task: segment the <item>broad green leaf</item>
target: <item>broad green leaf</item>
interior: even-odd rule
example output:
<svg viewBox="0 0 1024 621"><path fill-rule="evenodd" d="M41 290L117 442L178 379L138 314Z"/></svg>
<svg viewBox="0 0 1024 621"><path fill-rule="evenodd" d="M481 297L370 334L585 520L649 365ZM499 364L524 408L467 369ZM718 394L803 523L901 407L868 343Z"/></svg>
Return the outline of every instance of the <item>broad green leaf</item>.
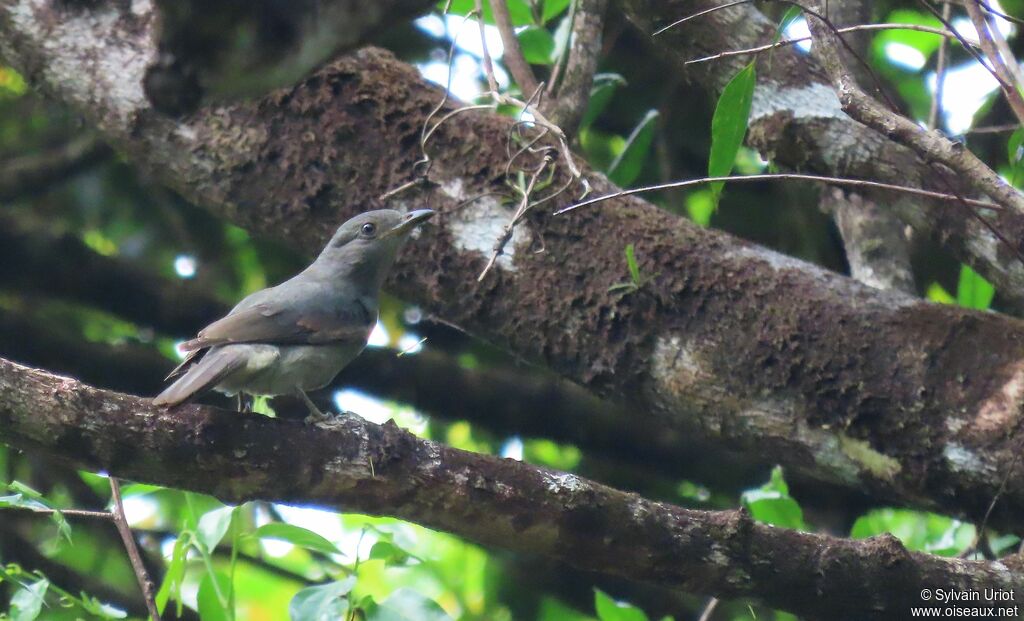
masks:
<svg viewBox="0 0 1024 621"><path fill-rule="evenodd" d="M709 159L709 176L718 177L728 176L732 170L740 147L746 134L756 79L755 64L751 62L730 80L719 97L712 120L711 138L712 142ZM710 185L716 204L721 193L724 182L719 181Z"/></svg>
<svg viewBox="0 0 1024 621"><path fill-rule="evenodd" d="M204 545L207 551L213 552L228 531L237 507L226 506L206 512L199 520L196 536L197 540Z"/></svg>
<svg viewBox="0 0 1024 621"><path fill-rule="evenodd" d="M542 21L545 23L558 16L566 10L570 4L572 0L544 0L542 11Z"/></svg>
<svg viewBox="0 0 1024 621"><path fill-rule="evenodd" d="M580 124L581 129L589 127L600 115L606 108L615 92L619 87L625 85L626 81L621 75L613 73L601 73L594 76L589 100Z"/></svg>
<svg viewBox="0 0 1024 621"><path fill-rule="evenodd" d="M390 541L381 540L375 543L372 547L369 554L369 559L379 560L383 560L385 564L390 566L406 564L410 558L410 554L399 546Z"/></svg>
<svg viewBox="0 0 1024 621"><path fill-rule="evenodd" d="M623 149L612 163L608 171L608 177L617 185L621 187L627 187L637 179L641 172L650 152L659 114L656 110L650 110L635 128L627 139Z"/></svg>
<svg viewBox="0 0 1024 621"><path fill-rule="evenodd" d="M15 593L10 602L10 613L12 621L34 621L41 613L46 593L50 583L45 577L33 583L21 588Z"/></svg>
<svg viewBox="0 0 1024 621"><path fill-rule="evenodd" d="M232 618L226 601L221 601L221 596L226 596L230 589L230 580L228 576L218 571L214 574L206 573L200 583L197 596L197 604L201 621L227 621ZM220 596L217 595L219 587ZM216 579L216 587L214 581Z"/></svg>
<svg viewBox="0 0 1024 621"><path fill-rule="evenodd" d="M759 488L745 491L741 496L741 501L757 521L782 527L806 530L801 507L789 494L788 486L784 479L781 467L776 466L772 471L770 481Z"/></svg>
<svg viewBox="0 0 1024 621"><path fill-rule="evenodd" d="M968 266L962 264L957 289L957 303L962 306L980 310L988 310L994 295L995 287Z"/></svg>
<svg viewBox="0 0 1024 621"><path fill-rule="evenodd" d="M634 284L638 286L641 284L641 280L640 273L637 261L636 261L634 244L627 244L625 248L625 254L627 263L627 267L631 278Z"/></svg>
<svg viewBox="0 0 1024 621"><path fill-rule="evenodd" d="M284 540L296 546L328 554L343 554L336 546L324 537L310 530L291 524L280 522L276 522L260 526L251 536L258 538L268 538Z"/></svg>
<svg viewBox="0 0 1024 621"><path fill-rule="evenodd" d="M348 610L348 601L346 597L351 591L356 582L356 576L349 576L344 579L325 584L308 587L301 590L293 597L289 605L289 614L292 621L335 621L343 618Z"/></svg>
<svg viewBox="0 0 1024 621"><path fill-rule="evenodd" d="M452 621L451 617L435 602L408 588L399 588L393 592L384 600L374 605L367 607L367 621Z"/></svg>
<svg viewBox="0 0 1024 621"><path fill-rule="evenodd" d="M517 35L524 58L528 63L536 65L550 65L553 61L553 55L555 48L555 39L548 30L542 27L531 26L523 30Z"/></svg>
<svg viewBox="0 0 1024 621"><path fill-rule="evenodd" d="M647 615L641 610L629 604L617 601L599 589L595 589L595 610L600 621L648 621Z"/></svg>

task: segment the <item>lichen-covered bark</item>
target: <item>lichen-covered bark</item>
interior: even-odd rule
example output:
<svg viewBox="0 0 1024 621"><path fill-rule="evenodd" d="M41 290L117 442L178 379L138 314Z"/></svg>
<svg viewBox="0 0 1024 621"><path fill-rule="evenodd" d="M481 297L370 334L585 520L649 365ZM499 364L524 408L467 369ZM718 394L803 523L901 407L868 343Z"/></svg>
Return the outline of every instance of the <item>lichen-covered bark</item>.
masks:
<svg viewBox="0 0 1024 621"><path fill-rule="evenodd" d="M698 512L650 501L584 479L511 460L467 452L419 439L390 423L380 427L351 415L317 426L190 405L171 412L136 397L94 389L77 382L0 360L0 440L17 448L45 453L78 467L105 470L120 477L209 493L231 503L258 499L325 506L376 515L392 515L498 547L548 556L578 567L687 591L731 597L750 596L809 618L846 619L902 618L924 587L957 590L1024 589L1024 576L1018 567L910 553L892 536L855 541L774 528L754 522L744 511Z"/></svg>
<svg viewBox="0 0 1024 621"><path fill-rule="evenodd" d="M902 144L847 117L822 67L813 58L790 47L771 51L771 62L758 63L758 84L754 96L747 142L765 157L787 168L840 177L871 179L947 193L973 194L967 182L942 166L927 162ZM955 256L992 281L1016 310L1024 307L1024 263L1019 258L1024 238L1024 214L1011 210L979 214L1016 247L1008 247L965 206L956 202L925 201L920 198L881 193L870 196L893 211L906 223L936 239ZM686 61L727 51L750 48L772 42L778 26L749 4L714 11L673 28L651 39L653 44L689 78L717 96L729 78L752 58L736 56L696 65L684 66ZM725 5L727 0L702 0L698 2L675 2L668 0L620 0L620 5L631 22L644 34L715 5Z"/></svg>
<svg viewBox="0 0 1024 621"><path fill-rule="evenodd" d="M420 304L430 312L592 388L634 405L637 423L715 439L823 480L869 491L885 499L981 519L1004 478L1007 484L989 523L1013 529L1024 509L1024 463L1018 462L1024 378L1024 324L1008 317L930 304L895 293L886 293L717 232L701 229L632 197L554 217L548 208L531 211L494 271L480 283L476 278L513 210L492 194L502 191L510 119L478 111L454 115L434 133L426 149L434 159L428 184L394 198L392 205L438 209L435 225L406 247L387 288ZM100 5L96 15L70 12L44 0L4 0L0 5L0 53L37 84L80 110L139 164L191 198L257 233L275 236L312 255L341 219L379 204L377 197L409 179L419 153L420 128L442 93L385 51L367 49L333 63L299 85L251 104L207 109L178 122L150 110L138 84L149 53L147 12L111 16L114 6ZM608 290L628 277L622 251L626 243L635 243L641 273L651 279L635 293ZM101 69L112 58L121 60L115 88ZM614 190L600 175L587 171L596 192Z"/></svg>

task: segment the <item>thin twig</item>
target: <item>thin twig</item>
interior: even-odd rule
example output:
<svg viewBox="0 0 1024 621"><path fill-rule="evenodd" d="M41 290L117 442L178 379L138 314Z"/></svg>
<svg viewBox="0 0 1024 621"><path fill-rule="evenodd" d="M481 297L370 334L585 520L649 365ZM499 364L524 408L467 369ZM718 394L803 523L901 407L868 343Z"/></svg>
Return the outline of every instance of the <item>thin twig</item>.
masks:
<svg viewBox="0 0 1024 621"><path fill-rule="evenodd" d="M97 511L77 509L57 509L42 507L18 506L10 506L3 509L20 510L47 515L60 514L66 516L78 517L94 519L111 520L113 519L112 513L105 511Z"/></svg>
<svg viewBox="0 0 1024 621"><path fill-rule="evenodd" d="M841 34L862 31L897 30L911 30L933 34L948 38L956 38L955 34L947 30L916 24L860 24L836 29ZM760 46L738 50L727 51L691 60L685 61L684 65L696 64L741 55L748 55L812 40L813 36L807 36L782 40L777 42Z"/></svg>
<svg viewBox="0 0 1024 621"><path fill-rule="evenodd" d="M691 20L716 11L744 4L749 4L752 0L736 0L726 4L714 6L694 14L689 15L657 30L652 33L652 37L660 35L666 31Z"/></svg>
<svg viewBox="0 0 1024 621"><path fill-rule="evenodd" d="M156 606L153 591L153 584L144 565L135 540L134 535L127 521L124 509L119 483L117 478L110 476L109 480L112 496L113 508L111 512L113 520L124 544L152 621L160 621L160 616Z"/></svg>
<svg viewBox="0 0 1024 621"><path fill-rule="evenodd" d="M988 21L979 5L975 2L968 0L965 5L968 14L978 34L980 44L985 56L991 64L993 73L996 77L1006 99L1019 122L1024 123L1024 98L1020 93L1021 85L1007 67L990 30Z"/></svg>
<svg viewBox="0 0 1024 621"><path fill-rule="evenodd" d="M715 597L711 597L707 603L700 617L699 616L699 621L710 621L711 618L720 601Z"/></svg>
<svg viewBox="0 0 1024 621"><path fill-rule="evenodd" d="M989 31L1007 69L1017 86L1024 84L1024 74L1022 74L1020 65L1009 46L1005 38L995 22L996 17L991 15L987 21L989 25ZM978 5L982 4L979 0Z"/></svg>
<svg viewBox="0 0 1024 621"><path fill-rule="evenodd" d="M987 509L979 528L972 548L976 550L979 544L983 542L989 518L999 499L1005 491L1010 477L1021 456L1021 452L1017 451L1004 476L999 487L992 499Z"/></svg>
<svg viewBox="0 0 1024 621"><path fill-rule="evenodd" d="M539 166L533 171L525 188L517 188L521 196L519 205L511 220L504 228L502 234L496 242L491 256L478 278L478 282L482 281L491 269L513 235L515 227L535 204L530 202L530 197L538 179L545 169L552 161L551 157L546 155L542 160Z"/></svg>
<svg viewBox="0 0 1024 621"><path fill-rule="evenodd" d="M506 0L490 0L490 5L494 16L495 24L502 40L504 50L503 55L504 62L515 81L519 86L522 93L532 93L537 90L538 82L531 67L526 61L519 43L518 38L513 27ZM481 17L480 24L483 29L483 21ZM492 85L492 90L498 90Z"/></svg>
<svg viewBox="0 0 1024 621"><path fill-rule="evenodd" d="M819 182L848 187L865 187L900 192L950 202L964 202L972 206L999 211L1005 210L1003 206L988 201L958 197L954 195L873 181L792 173L777 173L740 176L731 176L709 177L666 183L624 190L586 200L566 207L555 212L555 216L589 205L621 197L662 190L679 188L715 182L747 182L773 180L802 180Z"/></svg>
<svg viewBox="0 0 1024 621"><path fill-rule="evenodd" d="M944 90L948 44L948 39L942 38L938 52L936 74L936 86L934 95L931 102L928 119L928 127L931 131L937 127L938 114L942 106L942 102ZM949 20L951 16L951 4L945 1L942 12L944 19Z"/></svg>

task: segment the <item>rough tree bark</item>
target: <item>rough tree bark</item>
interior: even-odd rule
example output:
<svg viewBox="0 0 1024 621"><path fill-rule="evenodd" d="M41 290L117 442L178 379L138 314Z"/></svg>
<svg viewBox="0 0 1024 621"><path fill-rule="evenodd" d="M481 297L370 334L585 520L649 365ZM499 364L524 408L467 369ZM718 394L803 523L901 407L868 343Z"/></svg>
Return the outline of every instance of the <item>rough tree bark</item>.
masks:
<svg viewBox="0 0 1024 621"><path fill-rule="evenodd" d="M171 412L136 397L94 389L77 382L0 360L0 441L82 467L105 470L116 476L208 493L231 503L257 499L307 503L365 513L392 515L498 547L548 556L575 566L688 591L730 597L751 596L811 619L890 619L921 603L918 595L924 587L978 592L985 588L1024 590L1024 573L1001 562L977 562L909 552L892 536L855 541L774 528L754 522L744 510L716 512L693 511L650 501L581 478L506 459L462 451L416 437L392 424L378 426L353 416L318 425L234 413L191 404Z"/></svg>
<svg viewBox="0 0 1024 621"><path fill-rule="evenodd" d="M636 405L645 424L719 440L826 481L867 490L881 498L981 519L1004 479L1007 483L989 523L1013 530L1024 507L1024 464L1018 462L1024 378L1024 324L1012 318L935 305L894 293L879 292L813 266L716 232L699 229L636 198L624 198L554 218L547 209L531 211L487 280L475 280L513 211L490 192L502 192L510 118L468 111L450 118L434 132L427 149L434 159L428 183L391 201L397 207L428 206L438 210L437 226L409 245L387 286L392 292L523 357L542 362L569 378ZM339 60L297 86L249 104L207 109L178 122L154 112L142 94L141 78L151 54L152 15L140 1L129 14L106 2L87 11L44 0L4 0L0 5L0 53L34 83L81 111L135 162L201 204L254 231L279 238L312 255L341 219L379 204L377 197L411 178L424 121L442 93L386 52L370 48ZM608 291L627 276L621 250L627 241L636 244L641 272L653 278L636 293ZM585 170L598 193L615 189L600 175Z"/></svg>

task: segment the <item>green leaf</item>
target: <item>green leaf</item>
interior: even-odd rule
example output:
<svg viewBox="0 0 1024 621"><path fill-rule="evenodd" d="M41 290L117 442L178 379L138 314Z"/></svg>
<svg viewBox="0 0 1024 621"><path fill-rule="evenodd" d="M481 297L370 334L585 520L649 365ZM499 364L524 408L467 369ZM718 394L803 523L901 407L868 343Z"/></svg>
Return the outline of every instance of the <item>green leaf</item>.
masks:
<svg viewBox="0 0 1024 621"><path fill-rule="evenodd" d="M346 597L351 591L357 581L354 575L340 580L325 584L308 587L301 590L293 597L289 605L289 614L292 621L336 621L343 618L348 610L348 601Z"/></svg>
<svg viewBox="0 0 1024 621"><path fill-rule="evenodd" d="M995 290L994 286L968 266L962 264L957 289L957 304L969 308L980 310L988 309L992 301Z"/></svg>
<svg viewBox="0 0 1024 621"><path fill-rule="evenodd" d="M568 7L571 1L572 0L544 0L542 11L542 21L546 23L563 13Z"/></svg>
<svg viewBox="0 0 1024 621"><path fill-rule="evenodd" d="M545 28L531 26L521 31L518 36L524 59L530 64L539 65L550 65L553 61L553 53L555 49L555 40L551 33Z"/></svg>
<svg viewBox="0 0 1024 621"><path fill-rule="evenodd" d="M196 534L197 540L204 545L207 551L213 552L228 531L233 517L236 511L236 507L226 506L206 512L200 519Z"/></svg>
<svg viewBox="0 0 1024 621"><path fill-rule="evenodd" d="M595 589L595 610L600 621L648 621L647 615L641 610L629 604L617 601L599 589Z"/></svg>
<svg viewBox="0 0 1024 621"><path fill-rule="evenodd" d="M284 540L296 546L328 554L343 554L336 546L324 537L310 530L292 524L276 522L260 526L252 535L257 538L267 538Z"/></svg>
<svg viewBox="0 0 1024 621"><path fill-rule="evenodd" d="M435 602L408 588L400 588L391 593L387 599L374 605L367 605L366 621L452 621L451 617Z"/></svg>
<svg viewBox="0 0 1024 621"><path fill-rule="evenodd" d="M712 121L711 137L712 141L709 159L709 176L724 177L731 173L740 147L746 134L756 79L755 64L751 62L734 76L725 87L717 102ZM710 185L715 203L719 199L724 182L719 181Z"/></svg>
<svg viewBox="0 0 1024 621"><path fill-rule="evenodd" d="M226 601L222 602L218 594L218 587L221 595L228 593L231 585L229 576L218 571L211 575L208 571L200 583L197 596L197 607L202 621L227 621L232 618ZM214 581L216 579L216 587Z"/></svg>
<svg viewBox="0 0 1024 621"><path fill-rule="evenodd" d="M943 304L956 304L956 299L945 290L940 284L934 282L929 285L926 294L926 298L931 301Z"/></svg>
<svg viewBox="0 0 1024 621"><path fill-rule="evenodd" d="M627 267L631 278L634 284L638 286L641 284L641 280L639 268L635 256L635 249L634 244L627 244L625 248L625 255L627 263Z"/></svg>
<svg viewBox="0 0 1024 621"><path fill-rule="evenodd" d="M1018 186L1024 176L1024 126L1019 126L1011 135L1008 141L1007 150L1007 155L1008 161L1011 171L1010 177L1011 185Z"/></svg>
<svg viewBox="0 0 1024 621"><path fill-rule="evenodd" d="M656 110L650 110L635 128L627 139L623 149L612 163L608 171L608 177L618 186L625 187L634 182L641 172L650 151L659 114Z"/></svg>
<svg viewBox="0 0 1024 621"><path fill-rule="evenodd" d="M45 577L20 589L15 593L10 602L10 613L12 621L33 621L40 615L44 602L45 595L50 583Z"/></svg>
<svg viewBox="0 0 1024 621"><path fill-rule="evenodd" d="M787 528L800 529L806 529L801 507L789 494L788 486L784 479L781 467L777 466L772 471L770 481L759 488L745 491L741 496L741 501L757 521Z"/></svg>
<svg viewBox="0 0 1024 621"><path fill-rule="evenodd" d="M181 589L185 572L188 547L188 541L185 535L177 537L168 566L159 590L155 597L155 603L162 614L172 593L178 603L178 612L180 617L181 605Z"/></svg>
<svg viewBox="0 0 1024 621"><path fill-rule="evenodd" d="M403 565L407 563L411 556L408 552L390 541L381 540L375 543L372 547L369 554L369 559L382 560L389 566Z"/></svg>
<svg viewBox="0 0 1024 621"><path fill-rule="evenodd" d="M716 202L712 190L698 190L689 193L686 197L686 206L688 214L693 221L702 227L709 227L711 218L716 209Z"/></svg>
<svg viewBox="0 0 1024 621"><path fill-rule="evenodd" d="M923 512L899 509L884 508L873 510L857 519L851 530L851 537L859 539L889 533L898 538L909 550L922 551L944 556L958 556L972 545L976 531L974 526L949 517Z"/></svg>
<svg viewBox="0 0 1024 621"><path fill-rule="evenodd" d="M614 73L601 73L594 76L589 99L586 110L581 120L580 125L581 130L590 126L600 115L610 102L616 90L627 83L621 75Z"/></svg>
<svg viewBox="0 0 1024 621"><path fill-rule="evenodd" d="M525 0L506 0L509 11L510 18L514 26L534 25L534 19L529 6ZM452 0L449 10L449 14L465 16L475 9L475 0ZM488 24L494 24L493 13L490 6L490 2L484 1L482 5L484 22ZM439 10L443 10L447 0L440 0L437 6Z"/></svg>

